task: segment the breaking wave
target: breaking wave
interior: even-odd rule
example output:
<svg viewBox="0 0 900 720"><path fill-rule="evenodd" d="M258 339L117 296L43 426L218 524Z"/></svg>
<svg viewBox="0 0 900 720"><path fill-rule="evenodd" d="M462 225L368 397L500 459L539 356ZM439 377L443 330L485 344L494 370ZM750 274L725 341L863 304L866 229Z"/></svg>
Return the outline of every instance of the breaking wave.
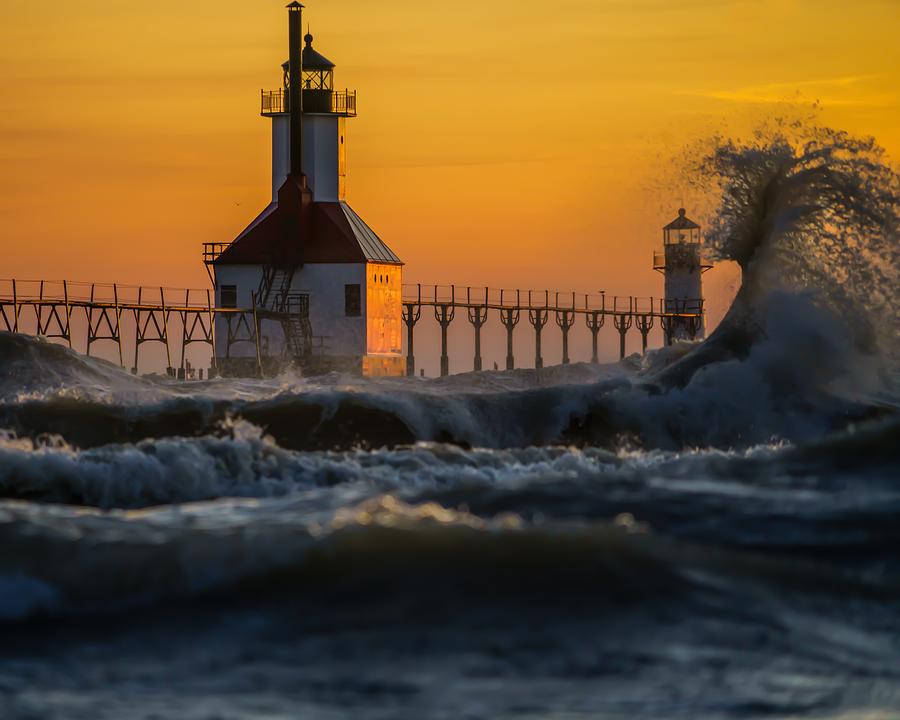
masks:
<svg viewBox="0 0 900 720"><path fill-rule="evenodd" d="M235 500L129 512L72 511L66 507L7 502L0 506L0 619L14 620L38 613L94 613L225 591L282 594L291 586L325 597L394 594L406 586L420 595L428 588L438 595L453 588L466 594L542 595L548 593L571 599L571 592L590 593L591 603L621 601L653 603L674 593L689 595L708 583L765 582L808 592L889 594L900 603L900 578L896 574L896 528L887 520L896 513L900 499L893 493L890 507L873 503L844 519L841 538L837 533L821 546L779 557L777 551L764 558L750 553L767 545L762 537L754 543L729 542L726 535L690 533L684 522L649 524L623 512L612 519L566 519L549 508L550 516L502 511L484 517L464 506L454 510L434 501L405 502L392 495L379 495L334 509L323 495L314 493L250 503ZM872 544L856 543L843 564L820 561L864 528L883 551L877 562L859 563ZM797 551L826 520L822 515L804 520L801 513L792 543L786 533L780 541ZM553 483L545 483L547 497L553 495Z"/></svg>

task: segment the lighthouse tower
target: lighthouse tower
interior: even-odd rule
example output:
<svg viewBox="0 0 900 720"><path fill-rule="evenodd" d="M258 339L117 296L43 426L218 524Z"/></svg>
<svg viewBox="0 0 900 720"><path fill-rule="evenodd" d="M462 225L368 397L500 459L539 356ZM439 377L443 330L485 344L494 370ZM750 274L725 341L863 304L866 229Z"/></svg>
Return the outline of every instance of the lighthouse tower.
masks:
<svg viewBox="0 0 900 720"><path fill-rule="evenodd" d="M345 201L346 159L346 119L356 116L356 92L334 90L334 64L313 48L313 36L302 37L302 4L293 1L288 7L289 59L283 66L283 84L277 91L262 91L261 114L272 122L272 201L231 243L206 243L203 255L216 289L216 304L218 308L253 309L259 342L234 342L253 330L239 327L242 319L222 312L216 318L216 356L219 369L226 375L255 375L259 370L277 372L288 363L310 373L337 371L369 375L405 375L405 361L401 352L402 261Z"/></svg>
<svg viewBox="0 0 900 720"><path fill-rule="evenodd" d="M313 48L313 35L307 34L304 38L305 46L302 51L303 159L303 170L313 194L313 200L320 202L336 202L345 200L346 162L346 119L356 116L356 91L334 89L334 64ZM290 109L290 63L283 63L283 88L273 91L262 91L262 116L272 118L272 201L277 202L278 192L290 173L291 152Z"/></svg>
<svg viewBox="0 0 900 720"><path fill-rule="evenodd" d="M712 267L703 261L700 226L688 218L684 208L680 208L676 219L663 228L663 253L654 252L654 269L662 273L665 279L665 312L699 315L699 319L691 318L676 319L669 340L702 339L705 335L703 312L702 274Z"/></svg>

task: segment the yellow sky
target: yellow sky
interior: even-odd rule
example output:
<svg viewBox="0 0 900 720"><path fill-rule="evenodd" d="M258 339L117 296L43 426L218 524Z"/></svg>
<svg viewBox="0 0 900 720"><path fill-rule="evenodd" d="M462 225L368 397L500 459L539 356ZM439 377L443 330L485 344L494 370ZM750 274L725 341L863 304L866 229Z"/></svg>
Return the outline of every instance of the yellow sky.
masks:
<svg viewBox="0 0 900 720"><path fill-rule="evenodd" d="M349 123L349 202L407 263L407 281L660 294L661 278L650 269L650 253L684 196L680 188L659 186L680 147L711 131L740 126L793 98L822 101L821 121L878 138L895 159L900 155L900 5L897 0L651 0L457 0L451 4L414 0L308 0L306 13L319 51L337 63L336 84L359 90L359 117ZM0 212L3 222L3 265L0 275L204 286L207 278L199 255L202 242L229 241L266 204L269 194L269 121L258 116L260 88L276 88L287 52L284 1L76 0L54 6L29 0L4 0L0 30ZM707 275L712 295L727 280Z"/></svg>

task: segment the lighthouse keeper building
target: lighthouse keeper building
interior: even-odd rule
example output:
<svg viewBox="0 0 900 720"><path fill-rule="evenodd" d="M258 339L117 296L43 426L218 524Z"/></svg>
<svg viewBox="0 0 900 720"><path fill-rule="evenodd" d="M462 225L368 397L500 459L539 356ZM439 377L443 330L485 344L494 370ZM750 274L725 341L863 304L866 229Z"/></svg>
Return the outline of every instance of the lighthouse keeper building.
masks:
<svg viewBox="0 0 900 720"><path fill-rule="evenodd" d="M401 326L402 262L345 201L346 155L346 119L356 116L356 94L352 91L334 91L332 63L313 48L313 37L307 33L302 54L300 47L302 5L294 1L289 6L290 59L284 66L284 89L262 92L262 115L272 120L272 202L229 244L206 244L204 257L215 285L217 307L256 308L260 358L255 343L229 343L235 335L234 320L222 315L216 319L216 353L219 370L226 375L254 375L260 363L271 373L291 363L309 374L335 370L370 375L404 375L405 361L401 352Z"/></svg>

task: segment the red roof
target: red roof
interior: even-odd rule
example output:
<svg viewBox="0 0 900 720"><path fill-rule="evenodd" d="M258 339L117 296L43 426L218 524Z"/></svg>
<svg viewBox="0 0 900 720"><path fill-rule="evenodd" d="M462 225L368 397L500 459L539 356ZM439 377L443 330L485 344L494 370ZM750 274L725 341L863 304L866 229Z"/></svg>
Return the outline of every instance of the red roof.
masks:
<svg viewBox="0 0 900 720"><path fill-rule="evenodd" d="M402 264L400 260L345 202L312 202L310 193L295 179L290 176L279 192L279 202L270 204L234 241L214 262L215 265L262 265L271 263L287 265L298 265L312 263L362 263L371 262Z"/></svg>

